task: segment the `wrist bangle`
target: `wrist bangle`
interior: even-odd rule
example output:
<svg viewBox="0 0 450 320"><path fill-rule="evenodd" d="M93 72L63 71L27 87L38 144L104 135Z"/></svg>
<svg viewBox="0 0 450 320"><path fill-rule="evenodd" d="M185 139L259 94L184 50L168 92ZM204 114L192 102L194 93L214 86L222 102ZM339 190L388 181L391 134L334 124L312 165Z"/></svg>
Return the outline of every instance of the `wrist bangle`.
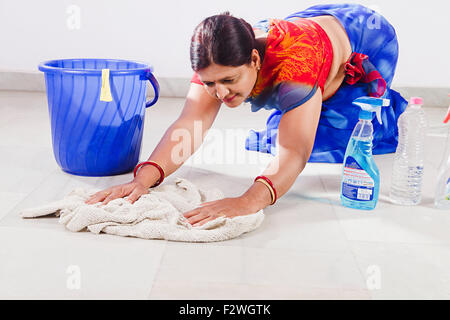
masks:
<svg viewBox="0 0 450 320"><path fill-rule="evenodd" d="M259 176L255 178L254 181L255 182L259 181L260 182L267 186L271 194L272 200L272 201L270 205L276 204L275 203L277 200L277 195L276 190L273 185L273 184L270 179L264 176Z"/></svg>
<svg viewBox="0 0 450 320"><path fill-rule="evenodd" d="M156 167L160 173L160 177L159 179L151 188L155 187L161 184L163 181L165 177L165 173L161 166L155 162L153 161L147 161L140 163L135 167L134 172L134 177L136 177L138 170L141 167L148 164Z"/></svg>
<svg viewBox="0 0 450 320"><path fill-rule="evenodd" d="M270 205L272 205L274 202L274 198L275 198L273 190L270 186L265 180L261 179L258 179L254 181L256 182L260 182L265 185L268 189L270 193L271 197L271 201Z"/></svg>

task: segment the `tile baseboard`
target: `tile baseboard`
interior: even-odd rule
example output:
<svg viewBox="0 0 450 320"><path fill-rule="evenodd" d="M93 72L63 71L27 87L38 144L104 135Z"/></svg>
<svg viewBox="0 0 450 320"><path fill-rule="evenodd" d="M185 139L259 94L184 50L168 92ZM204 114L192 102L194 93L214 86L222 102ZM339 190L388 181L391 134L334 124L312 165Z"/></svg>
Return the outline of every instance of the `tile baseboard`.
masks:
<svg viewBox="0 0 450 320"><path fill-rule="evenodd" d="M21 91L30 91L45 92L45 87L44 74L40 72L0 71L0 90ZM392 88L398 92L407 99L412 96L419 96L424 99L426 107L448 107L449 101L450 88L442 87L400 87L393 86ZM188 92L190 83L190 78L158 77L158 81L160 85L160 97L185 98ZM149 82L147 91L149 96L153 96L153 89Z"/></svg>
<svg viewBox="0 0 450 320"><path fill-rule="evenodd" d="M4 71L0 70L0 91L24 91L45 92L45 80L43 72L30 72ZM160 97L179 97L181 98L186 97L189 87L190 79L186 78L171 78L157 77L160 87ZM147 84L147 91L149 96L154 96L154 91L149 81Z"/></svg>
<svg viewBox="0 0 450 320"><path fill-rule="evenodd" d="M424 101L424 107L443 107L448 108L450 104L450 100L449 96L450 92L450 88L440 87L397 87L393 86L392 89L400 93L401 96L408 100L411 97L422 97Z"/></svg>

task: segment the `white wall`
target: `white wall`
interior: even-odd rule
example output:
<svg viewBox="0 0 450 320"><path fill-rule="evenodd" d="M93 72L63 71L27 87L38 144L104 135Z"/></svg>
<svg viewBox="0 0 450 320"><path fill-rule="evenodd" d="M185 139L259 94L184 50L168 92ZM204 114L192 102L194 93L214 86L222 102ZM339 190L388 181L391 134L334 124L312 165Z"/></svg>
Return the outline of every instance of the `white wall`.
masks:
<svg viewBox="0 0 450 320"><path fill-rule="evenodd" d="M113 0L52 0L29 1L17 0L0 0L0 70L19 71L36 71L39 62L50 59L78 57L118 58L143 61L152 64L155 68L155 75L163 77L190 77L189 46L191 34L195 26L205 17L228 10L234 15L245 19L251 23L267 18L281 18L314 4L323 3L338 3L343 1L243 0L226 0L222 1L208 0L146 0ZM431 86L450 87L450 21L449 17L450 2L446 0L411 0L361 0L345 2L356 2L369 6L375 6L396 28L400 46L400 54L394 86ZM79 29L73 29L77 21L72 19L74 15L70 11L71 5L75 5L80 11Z"/></svg>

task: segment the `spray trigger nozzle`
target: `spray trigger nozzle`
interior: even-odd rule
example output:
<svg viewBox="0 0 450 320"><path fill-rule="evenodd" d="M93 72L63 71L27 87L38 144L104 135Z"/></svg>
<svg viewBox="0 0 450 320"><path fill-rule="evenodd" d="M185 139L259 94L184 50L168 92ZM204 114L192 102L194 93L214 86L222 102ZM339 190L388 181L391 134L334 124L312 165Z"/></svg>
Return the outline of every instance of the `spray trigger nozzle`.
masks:
<svg viewBox="0 0 450 320"><path fill-rule="evenodd" d="M376 114L377 119L380 124L382 124L381 113L381 107L385 107L390 105L390 101L389 99L370 97L361 97L354 100L353 103L361 108L362 112L360 112L360 119L362 116L365 120L366 119L364 115L365 115L369 112L375 112Z"/></svg>

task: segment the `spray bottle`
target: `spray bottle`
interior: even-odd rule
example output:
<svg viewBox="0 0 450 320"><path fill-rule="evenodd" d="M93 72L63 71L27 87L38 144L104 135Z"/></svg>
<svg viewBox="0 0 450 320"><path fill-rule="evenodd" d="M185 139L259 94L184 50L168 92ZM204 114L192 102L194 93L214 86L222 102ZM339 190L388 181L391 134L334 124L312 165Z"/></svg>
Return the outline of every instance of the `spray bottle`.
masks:
<svg viewBox="0 0 450 320"><path fill-rule="evenodd" d="M435 196L435 206L440 209L450 209L450 125L448 125L448 130L445 148L444 157L440 166L439 171ZM449 108L444 123L448 123L450 119L450 106Z"/></svg>
<svg viewBox="0 0 450 320"><path fill-rule="evenodd" d="M386 99L370 97L360 97L352 102L361 108L359 115L359 121L353 131L346 149L344 160L343 173L341 187L341 205L351 208L366 210L373 210L376 206L378 199L380 183L379 171L374 161L372 154L373 127L372 122L372 113L375 112L378 122L382 125L381 114L381 107L390 105L390 100Z"/></svg>

